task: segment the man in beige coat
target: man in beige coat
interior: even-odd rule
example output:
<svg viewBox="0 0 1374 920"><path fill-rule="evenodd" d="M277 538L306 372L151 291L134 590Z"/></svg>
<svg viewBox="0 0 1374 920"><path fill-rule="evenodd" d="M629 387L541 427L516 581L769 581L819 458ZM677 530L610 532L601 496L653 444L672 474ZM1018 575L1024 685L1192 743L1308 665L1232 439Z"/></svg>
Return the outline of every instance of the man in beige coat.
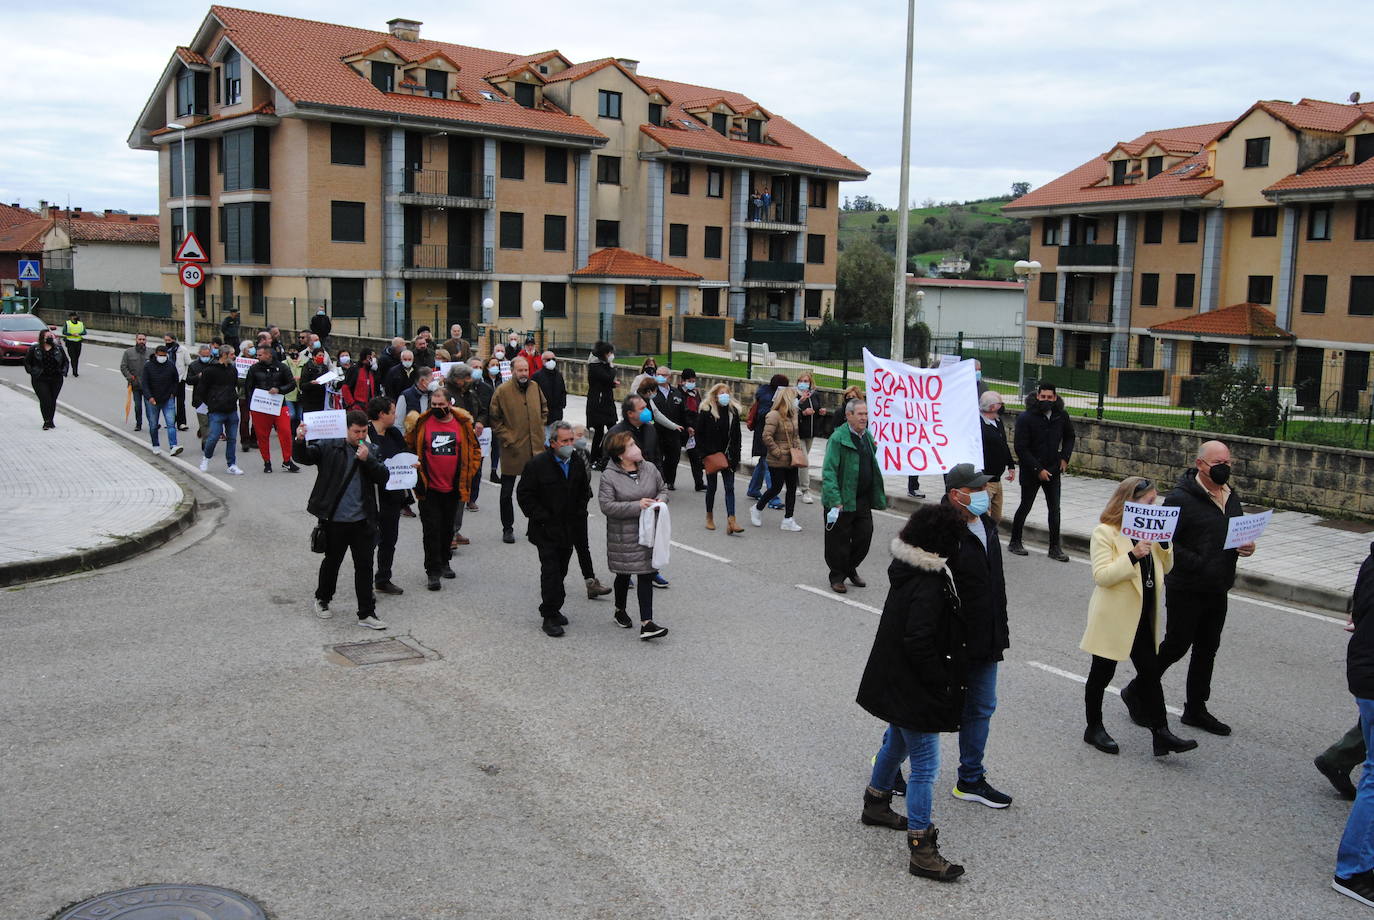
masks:
<svg viewBox="0 0 1374 920"><path fill-rule="evenodd" d="M500 444L500 514L504 543L515 543L513 494L517 480L529 460L544 447L544 429L547 413L547 404L541 388L531 382L529 362L522 355L512 360L512 377L496 389L491 399L489 416L494 436Z"/></svg>

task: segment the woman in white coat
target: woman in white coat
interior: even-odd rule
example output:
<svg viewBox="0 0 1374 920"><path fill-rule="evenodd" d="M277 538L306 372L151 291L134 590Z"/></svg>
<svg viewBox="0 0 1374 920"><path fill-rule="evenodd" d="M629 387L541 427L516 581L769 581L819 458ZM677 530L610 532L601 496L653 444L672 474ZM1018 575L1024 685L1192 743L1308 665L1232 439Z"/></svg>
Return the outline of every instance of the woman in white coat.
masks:
<svg viewBox="0 0 1374 920"><path fill-rule="evenodd" d="M1151 730L1155 756L1195 749L1198 742L1177 737L1168 727L1157 654L1160 634L1159 605L1164 576L1173 566L1173 548L1167 543L1138 542L1121 533L1124 502L1153 504L1159 495L1150 480L1136 476L1122 481L1106 505L1091 536L1090 553L1095 589L1089 604L1087 627L1079 647L1093 656L1085 691L1086 727L1083 741L1110 755L1120 753L1117 743L1105 730L1102 713L1104 691L1114 675L1117 663L1129 656L1138 676L1121 692L1132 721Z"/></svg>

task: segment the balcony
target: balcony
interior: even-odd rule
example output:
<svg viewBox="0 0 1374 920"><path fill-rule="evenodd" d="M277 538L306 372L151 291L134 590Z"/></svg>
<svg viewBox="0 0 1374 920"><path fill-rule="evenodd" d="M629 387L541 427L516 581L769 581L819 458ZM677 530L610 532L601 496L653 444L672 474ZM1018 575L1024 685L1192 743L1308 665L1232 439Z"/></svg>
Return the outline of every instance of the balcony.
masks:
<svg viewBox="0 0 1374 920"><path fill-rule="evenodd" d="M739 224L749 229L791 232L804 230L806 226L800 214L800 207L783 202L773 202L765 209L761 206L757 206L751 201L748 205L745 220Z"/></svg>
<svg viewBox="0 0 1374 920"><path fill-rule="evenodd" d="M478 208L487 209L493 207L494 177L476 173L423 169L406 169L403 173L403 185L400 203L409 204L461 208Z"/></svg>
<svg viewBox="0 0 1374 920"><path fill-rule="evenodd" d="M1113 268L1119 264L1119 247L1114 244L1088 244L1086 245L1068 245L1059 247L1057 258L1058 269L1063 271L1066 267Z"/></svg>
<svg viewBox="0 0 1374 920"><path fill-rule="evenodd" d="M493 250L487 247L453 246L438 244L412 244L403 247L403 276L409 278L440 278L457 280L485 275L493 272Z"/></svg>
<svg viewBox="0 0 1374 920"><path fill-rule="evenodd" d="M803 284L805 267L801 262L777 262L748 260L745 266L745 286L763 287L794 286Z"/></svg>
<svg viewBox="0 0 1374 920"><path fill-rule="evenodd" d="M1056 322L1063 324L1096 325L1111 325L1113 308L1112 304L1082 303L1059 303L1057 307Z"/></svg>

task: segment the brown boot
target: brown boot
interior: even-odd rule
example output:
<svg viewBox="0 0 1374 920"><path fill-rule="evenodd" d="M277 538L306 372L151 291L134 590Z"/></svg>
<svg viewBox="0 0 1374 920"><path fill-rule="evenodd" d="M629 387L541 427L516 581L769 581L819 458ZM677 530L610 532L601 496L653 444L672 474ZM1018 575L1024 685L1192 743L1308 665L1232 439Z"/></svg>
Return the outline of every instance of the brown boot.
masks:
<svg viewBox="0 0 1374 920"><path fill-rule="evenodd" d="M613 588L602 585L597 578L594 576L585 580L587 595L589 599L593 599L613 593Z"/></svg>
<svg viewBox="0 0 1374 920"><path fill-rule="evenodd" d="M964 868L945 859L939 852L938 839L938 829L933 825L923 831L908 830L909 860L909 873L943 882L953 881L964 873Z"/></svg>
<svg viewBox="0 0 1374 920"><path fill-rule="evenodd" d="M727 518L727 534L731 535L744 532L744 528L738 525L734 515L729 515Z"/></svg>
<svg viewBox="0 0 1374 920"><path fill-rule="evenodd" d="M714 531L716 528L713 513L709 512L706 515L705 528L710 531Z"/></svg>
<svg viewBox="0 0 1374 920"><path fill-rule="evenodd" d="M893 811L890 807L892 792L879 792L870 786L865 789L863 798L864 804L861 816L861 822L866 825L873 826L882 826L898 830L907 830L907 819Z"/></svg>

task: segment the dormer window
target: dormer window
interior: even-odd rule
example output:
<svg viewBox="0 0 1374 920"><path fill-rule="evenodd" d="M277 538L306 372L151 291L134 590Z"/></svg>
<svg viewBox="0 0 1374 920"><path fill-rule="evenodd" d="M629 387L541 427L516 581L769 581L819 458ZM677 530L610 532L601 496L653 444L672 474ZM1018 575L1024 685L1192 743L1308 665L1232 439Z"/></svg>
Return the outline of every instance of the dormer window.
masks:
<svg viewBox="0 0 1374 920"><path fill-rule="evenodd" d="M746 120L746 136L748 141L758 143L762 143L762 134L763 122L759 119L750 118Z"/></svg>
<svg viewBox="0 0 1374 920"><path fill-rule="evenodd" d="M663 124L663 116L664 106L659 103L651 103L648 104L648 120L651 125L660 126ZM1374 138L1374 135L1369 136Z"/></svg>
<svg viewBox="0 0 1374 920"><path fill-rule="evenodd" d="M184 67L178 76L176 84L176 113L178 117L185 115L208 115L208 74L193 71Z"/></svg>
<svg viewBox="0 0 1374 920"><path fill-rule="evenodd" d="M378 61L371 61L371 82L376 88L385 93L393 93L395 86L395 65L390 63Z"/></svg>
<svg viewBox="0 0 1374 920"><path fill-rule="evenodd" d="M223 67L223 99L225 105L235 105L240 103L242 99L241 58L237 51L232 51L225 57Z"/></svg>
<svg viewBox="0 0 1374 920"><path fill-rule="evenodd" d="M424 69L426 94L433 98L446 98L448 87L448 73L442 70L434 69Z"/></svg>
<svg viewBox="0 0 1374 920"><path fill-rule="evenodd" d="M1129 164L1128 160L1123 159L1121 160L1112 161L1111 165L1112 169L1112 185L1122 185L1126 184L1126 177Z"/></svg>
<svg viewBox="0 0 1374 920"><path fill-rule="evenodd" d="M711 123L712 129L724 136L728 136L729 126L729 119L727 115L723 113L713 113L711 117Z"/></svg>
<svg viewBox="0 0 1374 920"><path fill-rule="evenodd" d="M523 107L528 108L533 108L536 104L536 89L533 84L525 83L516 83L514 86L514 98L517 103Z"/></svg>
<svg viewBox="0 0 1374 920"><path fill-rule="evenodd" d="M1161 155L1146 158L1146 178L1150 179L1163 172L1165 165L1165 158Z"/></svg>
<svg viewBox="0 0 1374 920"><path fill-rule="evenodd" d="M1354 140L1353 161L1354 164L1360 164L1374 157L1374 134L1357 135Z"/></svg>

